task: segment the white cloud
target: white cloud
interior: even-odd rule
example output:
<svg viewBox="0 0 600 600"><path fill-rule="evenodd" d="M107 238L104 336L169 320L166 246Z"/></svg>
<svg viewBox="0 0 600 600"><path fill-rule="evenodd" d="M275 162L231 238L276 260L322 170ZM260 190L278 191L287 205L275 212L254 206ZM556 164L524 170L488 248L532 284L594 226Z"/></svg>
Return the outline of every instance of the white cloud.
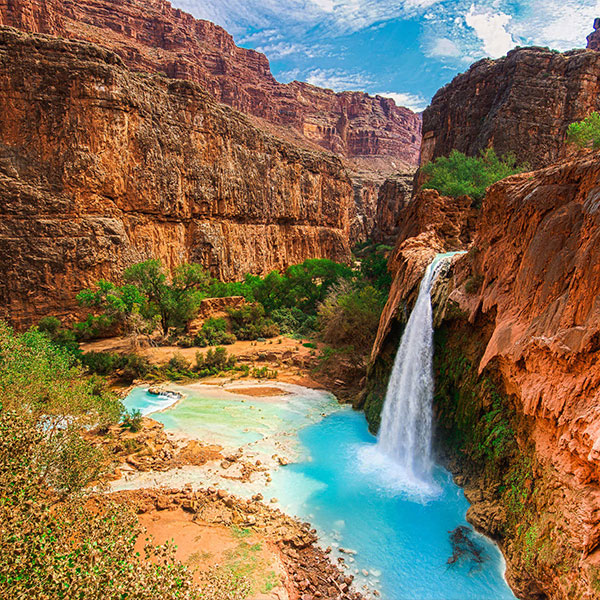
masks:
<svg viewBox="0 0 600 600"><path fill-rule="evenodd" d="M447 58L445 57L455 58L461 56L461 51L455 42L447 38L444 37L440 38L435 38L428 43L425 49L425 52L428 57L437 58Z"/></svg>
<svg viewBox="0 0 600 600"><path fill-rule="evenodd" d="M173 4L190 12L197 17L214 21L235 33L249 27L261 28L266 27L275 20L295 26L311 27L318 25L326 30L342 33L361 30L381 21L387 21L401 17L412 17L437 4L441 4L445 0L173 0Z"/></svg>
<svg viewBox="0 0 600 600"><path fill-rule="evenodd" d="M465 23L474 30L478 38L482 41L483 47L483 52L490 57L495 58L502 56L517 44L507 29L511 20L510 16L502 12L480 7L477 8L472 4L465 16Z"/></svg>
<svg viewBox="0 0 600 600"><path fill-rule="evenodd" d="M383 97L392 98L398 106L403 106L412 110L415 112L422 112L429 104L427 100L421 96L416 94L399 92L381 92L376 94Z"/></svg>
<svg viewBox="0 0 600 600"><path fill-rule="evenodd" d="M305 74L304 80L309 83L316 86L333 90L337 92L344 91L364 91L365 87L373 83L369 76L364 73L355 73L349 72L339 69L314 69Z"/></svg>

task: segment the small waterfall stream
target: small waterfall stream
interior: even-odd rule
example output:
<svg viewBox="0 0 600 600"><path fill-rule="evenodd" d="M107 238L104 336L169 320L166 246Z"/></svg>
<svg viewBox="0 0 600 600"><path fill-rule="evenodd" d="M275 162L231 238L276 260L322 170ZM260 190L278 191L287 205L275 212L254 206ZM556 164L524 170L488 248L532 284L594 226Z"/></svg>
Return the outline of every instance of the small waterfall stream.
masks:
<svg viewBox="0 0 600 600"><path fill-rule="evenodd" d="M433 367L433 323L431 299L431 290L440 271L448 259L456 253L438 254L428 267L420 285L418 297L407 324L396 356L385 399L377 445L377 449L383 454L394 460L401 469L405 478L413 483L428 482L431 478L433 463L431 454L432 432L432 404L434 388Z"/></svg>

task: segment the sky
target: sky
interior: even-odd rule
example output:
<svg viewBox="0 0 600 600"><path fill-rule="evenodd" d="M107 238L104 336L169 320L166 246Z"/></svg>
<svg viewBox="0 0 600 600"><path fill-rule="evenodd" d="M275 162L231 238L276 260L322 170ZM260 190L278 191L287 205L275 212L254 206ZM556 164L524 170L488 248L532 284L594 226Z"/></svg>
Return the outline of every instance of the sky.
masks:
<svg viewBox="0 0 600 600"><path fill-rule="evenodd" d="M595 17L600 17L600 0L171 0L173 5L191 13L196 17L211 20L229 31L239 46L256 49L268 56L274 76L281 82L300 80L337 91L358 90L394 98L398 104L420 111L428 105L435 92L475 61L487 57L496 58L504 55L515 46L547 46L561 51L584 47Z"/></svg>

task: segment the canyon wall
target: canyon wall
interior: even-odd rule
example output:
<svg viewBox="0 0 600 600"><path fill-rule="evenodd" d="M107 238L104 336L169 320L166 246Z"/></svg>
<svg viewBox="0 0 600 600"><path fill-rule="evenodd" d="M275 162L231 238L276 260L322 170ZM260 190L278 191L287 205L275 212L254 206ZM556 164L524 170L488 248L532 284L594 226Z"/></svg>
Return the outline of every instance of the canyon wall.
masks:
<svg viewBox="0 0 600 600"><path fill-rule="evenodd" d="M437 92L423 116L422 165L455 149L469 155L475 155L482 149L493 147L499 154L512 153L532 168L544 167L565 155L564 141L568 124L585 118L590 112L600 109L600 53L590 50L577 50L561 53L544 48L521 48L510 51L506 57L496 60L484 59L472 65L468 71L455 77L453 81Z"/></svg>
<svg viewBox="0 0 600 600"><path fill-rule="evenodd" d="M436 307L436 395L434 403L438 426L436 448L463 486L472 505L467 516L475 525L498 540L507 559L509 581L520 597L540 599L596 598L600 588L600 306L600 155L596 153L501 181L489 189L478 217L474 240L468 254L456 258L449 276L441 278L433 296ZM372 425L377 427L382 388L378 380L388 374L405 315L403 304L414 292L428 261L418 240L432 234L414 215L412 229L396 251L394 288L381 326L371 368L373 382L364 398ZM453 230L445 246L439 241L448 235L438 228L434 233L433 252L456 244Z"/></svg>
<svg viewBox="0 0 600 600"><path fill-rule="evenodd" d="M39 32L70 38L82 39L112 49L130 68L197 82L218 100L243 112L260 118L277 128L277 134L305 144L317 145L346 158L354 165L389 174L408 165L416 165L419 159L421 126L420 116L403 107L398 107L393 100L360 92L337 93L296 81L289 84L279 84L272 75L267 57L253 50L237 47L233 39L226 31L210 22L196 19L163 0L0 0L0 23L35 33Z"/></svg>
<svg viewBox="0 0 600 600"><path fill-rule="evenodd" d="M117 54L90 44L22 33L10 28L0 28L0 104L0 192L3 200L0 209L0 317L25 326L44 314L68 315L76 309L75 293L98 277L113 278L126 266L149 257L160 257L170 266L185 260L201 262L216 275L225 279L241 278L246 272L263 273L314 257L349 260L350 218L354 210L353 189L345 169L338 158L292 145L258 129L247 117L217 102L195 83L129 71Z"/></svg>

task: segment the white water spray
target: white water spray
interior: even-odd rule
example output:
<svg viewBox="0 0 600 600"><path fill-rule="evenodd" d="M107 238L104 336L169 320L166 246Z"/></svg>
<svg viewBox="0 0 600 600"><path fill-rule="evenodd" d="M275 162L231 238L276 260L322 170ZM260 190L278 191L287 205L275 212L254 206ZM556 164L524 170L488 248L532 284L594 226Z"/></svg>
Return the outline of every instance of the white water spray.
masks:
<svg viewBox="0 0 600 600"><path fill-rule="evenodd" d="M428 267L420 285L418 297L405 329L395 360L386 395L377 446L378 450L395 461L402 470L407 480L415 482L426 482L430 479L433 463L431 455L432 433L432 404L434 388L433 365L433 323L431 299L431 290L440 270L448 259L456 253L438 254Z"/></svg>

